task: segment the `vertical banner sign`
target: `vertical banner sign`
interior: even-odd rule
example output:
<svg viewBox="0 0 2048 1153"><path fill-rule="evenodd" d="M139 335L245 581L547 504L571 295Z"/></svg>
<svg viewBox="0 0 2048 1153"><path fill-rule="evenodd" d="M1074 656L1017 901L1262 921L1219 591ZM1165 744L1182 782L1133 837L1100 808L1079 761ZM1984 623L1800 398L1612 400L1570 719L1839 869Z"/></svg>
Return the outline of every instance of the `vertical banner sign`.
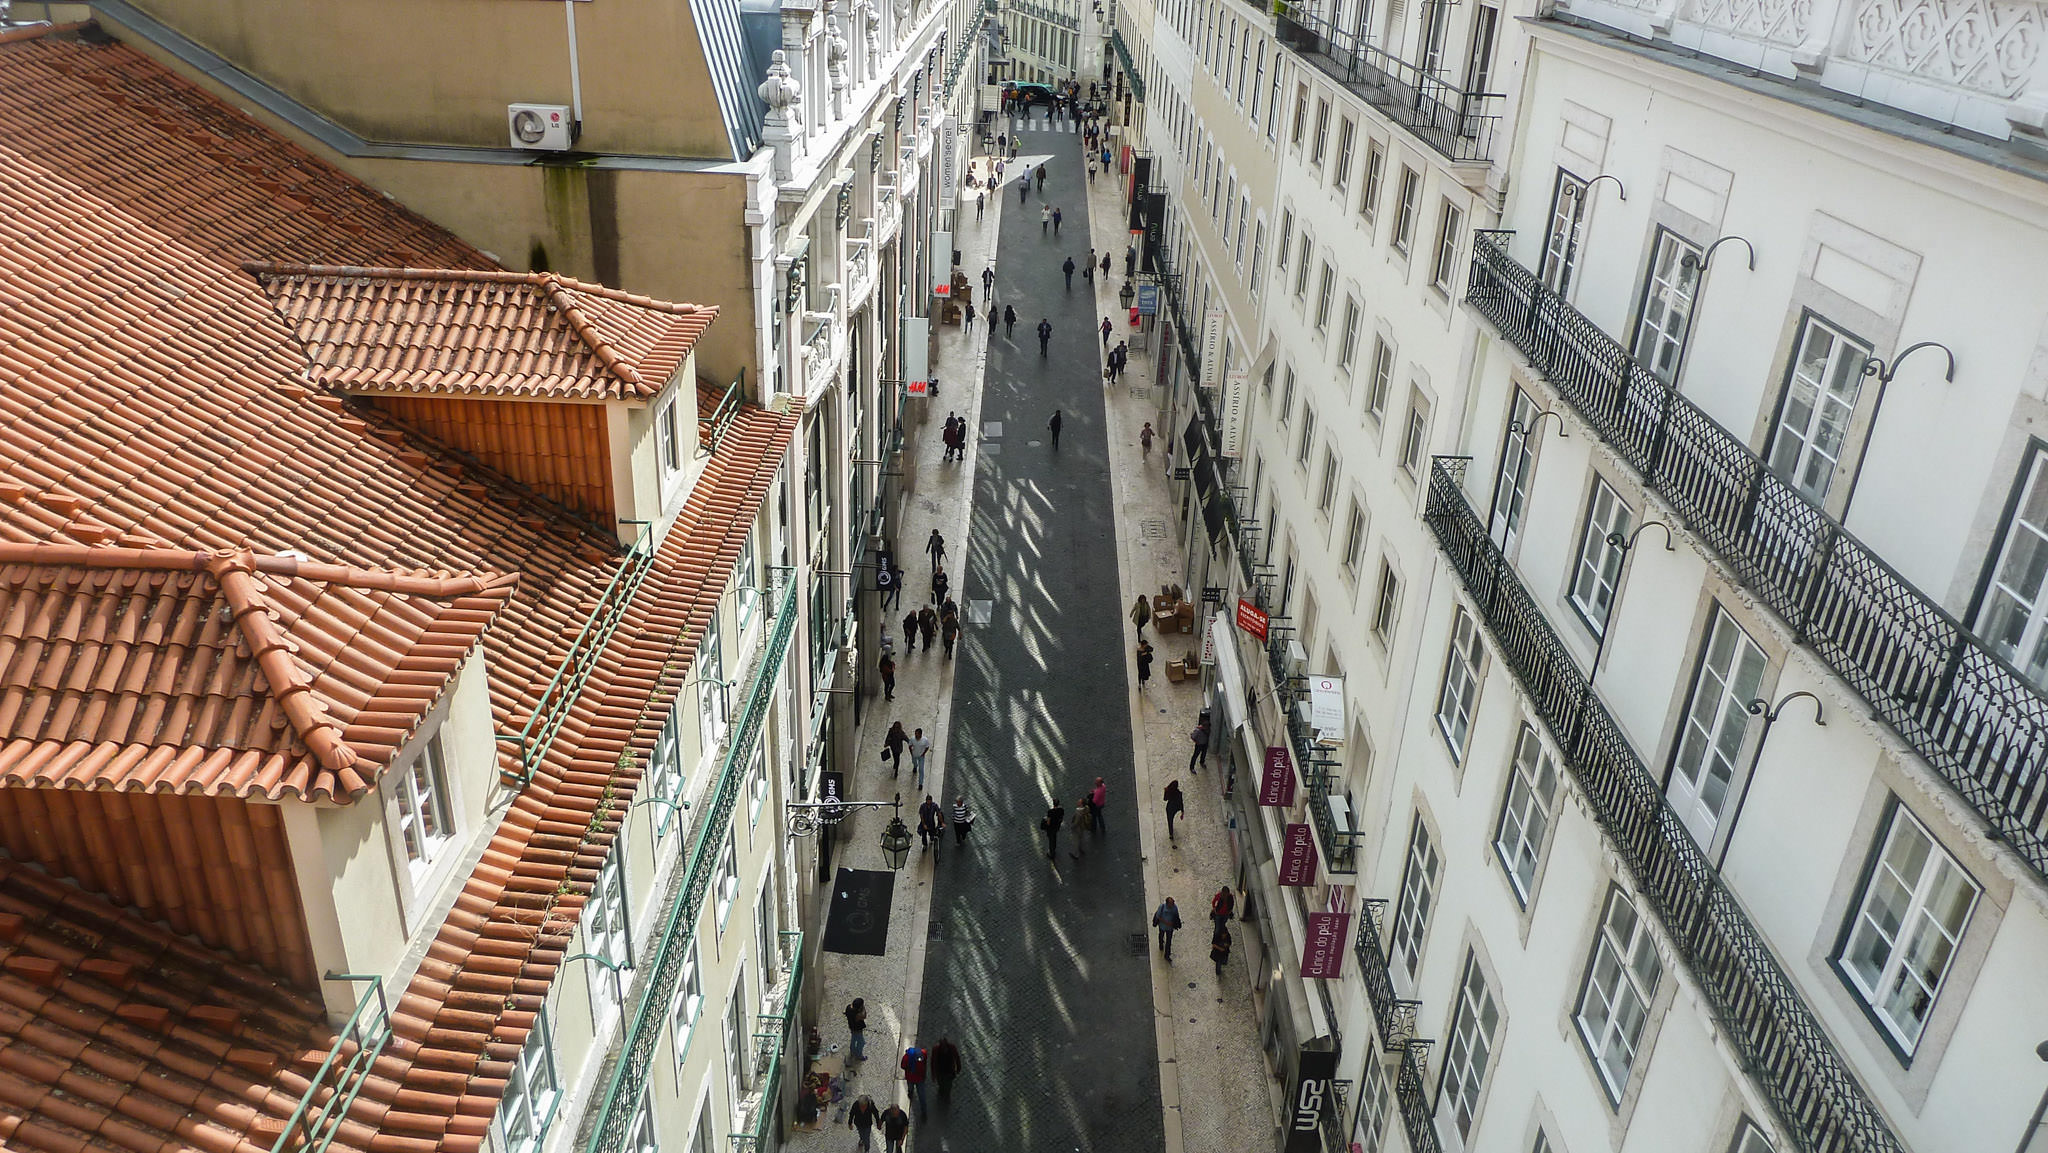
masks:
<svg viewBox="0 0 2048 1153"><path fill-rule="evenodd" d="M1307 915L1306 938L1300 973L1303 978L1337 979L1341 976L1350 919L1350 913L1330 912L1312 912Z"/></svg>
<svg viewBox="0 0 2048 1153"><path fill-rule="evenodd" d="M1261 777L1258 804L1264 807L1285 807L1294 803L1296 780L1288 748L1283 745L1271 745L1266 748Z"/></svg>
<svg viewBox="0 0 2048 1153"><path fill-rule="evenodd" d="M1220 456L1235 459L1241 456L1248 406L1248 369L1232 369L1224 378L1221 402L1221 443L1218 450Z"/></svg>
<svg viewBox="0 0 2048 1153"><path fill-rule="evenodd" d="M1343 677L1316 676L1309 678L1311 702L1310 723L1324 739L1342 742L1344 732Z"/></svg>
<svg viewBox="0 0 2048 1153"><path fill-rule="evenodd" d="M1137 285L1136 306L1141 316L1156 316L1159 311L1159 288L1155 282L1144 282Z"/></svg>
<svg viewBox="0 0 2048 1153"><path fill-rule="evenodd" d="M950 299L952 290L952 232L944 230L935 230L932 236L929 263L931 270L933 296L943 299Z"/></svg>
<svg viewBox="0 0 2048 1153"><path fill-rule="evenodd" d="M1269 615L1250 601L1240 598L1237 604L1235 620L1239 629L1258 638L1262 642L1266 642L1268 635Z"/></svg>
<svg viewBox="0 0 2048 1153"><path fill-rule="evenodd" d="M1318 865L1318 857L1311 828L1306 822L1284 825L1282 850L1278 868L1278 883L1283 886L1306 887L1314 884Z"/></svg>
<svg viewBox="0 0 2048 1153"><path fill-rule="evenodd" d="M939 134L942 182L941 200L945 206L951 207L956 203L960 182L958 167L958 122L955 116L949 113L941 119Z"/></svg>
<svg viewBox="0 0 2048 1153"><path fill-rule="evenodd" d="M1298 1052L1296 1081L1290 1107L1283 1153L1320 1153L1323 1147L1321 1139L1321 1121L1332 1100L1334 1075L1336 1071L1337 1055L1334 1050L1312 1049L1305 1045Z"/></svg>
<svg viewBox="0 0 2048 1153"><path fill-rule="evenodd" d="M1203 641L1200 658L1201 665L1212 666L1216 663L1216 628L1206 627L1202 629ZM1214 621L1215 617L1210 618Z"/></svg>
<svg viewBox="0 0 2048 1153"><path fill-rule="evenodd" d="M901 356L907 395L917 397L929 397L929 318L912 316L903 319L903 344Z"/></svg>
<svg viewBox="0 0 2048 1153"><path fill-rule="evenodd" d="M1223 309L1212 306L1205 312L1201 337L1201 367L1202 377L1199 383L1203 387L1214 387L1217 383L1217 371L1220 365L1223 334Z"/></svg>

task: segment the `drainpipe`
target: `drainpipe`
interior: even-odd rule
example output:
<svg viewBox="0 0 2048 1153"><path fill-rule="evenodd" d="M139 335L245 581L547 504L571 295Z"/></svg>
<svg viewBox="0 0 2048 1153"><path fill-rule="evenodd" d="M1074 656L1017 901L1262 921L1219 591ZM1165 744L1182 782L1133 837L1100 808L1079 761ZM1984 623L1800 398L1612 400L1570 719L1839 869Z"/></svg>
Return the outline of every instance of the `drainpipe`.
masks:
<svg viewBox="0 0 2048 1153"><path fill-rule="evenodd" d="M577 36L574 12L578 0L564 0L567 29L568 58L572 95L572 143L579 139L583 117L583 107L581 97Z"/></svg>

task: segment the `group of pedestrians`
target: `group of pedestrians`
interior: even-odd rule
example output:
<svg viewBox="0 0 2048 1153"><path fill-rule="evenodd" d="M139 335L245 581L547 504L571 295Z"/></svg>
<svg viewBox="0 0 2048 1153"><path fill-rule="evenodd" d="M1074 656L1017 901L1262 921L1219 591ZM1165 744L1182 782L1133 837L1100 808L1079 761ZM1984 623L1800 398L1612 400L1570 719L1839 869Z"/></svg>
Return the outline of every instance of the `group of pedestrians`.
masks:
<svg viewBox="0 0 2048 1153"><path fill-rule="evenodd" d="M1127 342L1119 340L1114 348L1108 348L1105 355L1105 367L1104 372L1105 384L1110 383L1120 378L1128 362L1128 349ZM1107 346L1107 334L1105 334L1104 346ZM1105 317L1104 325L1108 326L1109 322Z"/></svg>
<svg viewBox="0 0 2048 1153"><path fill-rule="evenodd" d="M948 1038L943 1038L928 1050L911 1041L898 1060L898 1068L903 1072L908 1097L921 1125L928 1119L926 1083L937 1082L941 1104L950 1104L954 1084L965 1068L959 1048ZM904 1153L911 1120L908 1111L894 1101L886 1108L878 1108L871 1095L861 1095L846 1112L847 1126L856 1132L858 1150L870 1151L873 1131L878 1128L883 1132L886 1153ZM857 1061L864 1061L865 1000L857 998L844 1009L854 1040L850 1055Z"/></svg>
<svg viewBox="0 0 2048 1153"><path fill-rule="evenodd" d="M967 420L950 411L943 426L942 439L944 447L942 462L964 461L968 429Z"/></svg>
<svg viewBox="0 0 2048 1153"><path fill-rule="evenodd" d="M1233 941L1228 925L1235 915L1235 895L1230 887L1224 886L1212 897L1210 915L1212 926L1210 957L1220 980L1228 961ZM1154 913L1151 920L1162 957L1168 964L1172 963L1172 937L1182 926L1182 919L1174 898L1168 896Z"/></svg>

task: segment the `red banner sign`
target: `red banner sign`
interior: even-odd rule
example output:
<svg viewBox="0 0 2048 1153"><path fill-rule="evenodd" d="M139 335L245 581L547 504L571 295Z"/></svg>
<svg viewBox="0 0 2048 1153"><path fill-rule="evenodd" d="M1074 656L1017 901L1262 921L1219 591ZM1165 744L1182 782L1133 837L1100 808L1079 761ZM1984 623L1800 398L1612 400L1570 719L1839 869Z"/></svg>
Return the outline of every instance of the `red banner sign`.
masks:
<svg viewBox="0 0 2048 1153"><path fill-rule="evenodd" d="M1288 748L1282 744L1266 748L1260 785L1258 804L1267 807L1284 807L1292 804L1295 796L1295 777Z"/></svg>
<svg viewBox="0 0 2048 1153"><path fill-rule="evenodd" d="M1269 614L1248 600L1240 598L1237 604L1236 623L1239 629L1256 637L1263 642L1268 638Z"/></svg>
<svg viewBox="0 0 2048 1153"><path fill-rule="evenodd" d="M1305 823L1284 825L1280 859L1278 866L1278 883L1284 886L1305 887L1315 884L1318 856L1311 827Z"/></svg>
<svg viewBox="0 0 2048 1153"><path fill-rule="evenodd" d="M1336 979L1340 977L1349 933L1350 913L1315 912L1307 915L1306 939L1300 973L1305 978Z"/></svg>

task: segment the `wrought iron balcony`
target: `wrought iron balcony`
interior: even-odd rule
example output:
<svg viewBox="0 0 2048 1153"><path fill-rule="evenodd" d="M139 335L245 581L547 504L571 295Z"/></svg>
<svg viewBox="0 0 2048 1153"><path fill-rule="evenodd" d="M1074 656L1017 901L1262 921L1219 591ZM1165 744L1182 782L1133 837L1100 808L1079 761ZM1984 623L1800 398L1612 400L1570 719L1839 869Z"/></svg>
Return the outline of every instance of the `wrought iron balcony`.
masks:
<svg viewBox="0 0 2048 1153"><path fill-rule="evenodd" d="M1563 642L1491 538L1462 491L1467 458L1435 458L1424 517L1460 578L1502 657L1548 728L1600 824L1705 997L1759 1089L1799 1148L1817 1153L1904 1153L1901 1146L1769 948L1664 798L1660 785L1590 686Z"/></svg>
<svg viewBox="0 0 2048 1153"><path fill-rule="evenodd" d="M2048 704L2027 678L1766 465L1746 444L1630 358L1627 351L1507 254L1508 232L1478 232L1467 300L1515 345L1616 452L1625 458L1756 597L1779 614L1804 643L1867 700L1874 715L1888 724L2036 870L2048 878Z"/></svg>
<svg viewBox="0 0 2048 1153"><path fill-rule="evenodd" d="M1490 159L1491 147L1505 97L1498 93L1469 92L1453 87L1441 77L1373 46L1358 32L1347 32L1315 14L1301 11L1299 5L1282 5L1276 21L1278 38L1288 47L1355 92L1380 111L1452 162L1484 162Z"/></svg>
<svg viewBox="0 0 2048 1153"><path fill-rule="evenodd" d="M1397 998L1391 982L1388 959L1384 951L1383 923L1388 902L1383 899L1368 899L1363 902L1361 921L1354 948L1360 976L1373 1009L1377 1029L1383 1050L1392 1051L1404 1046L1414 1037L1421 1005L1419 1001Z"/></svg>

